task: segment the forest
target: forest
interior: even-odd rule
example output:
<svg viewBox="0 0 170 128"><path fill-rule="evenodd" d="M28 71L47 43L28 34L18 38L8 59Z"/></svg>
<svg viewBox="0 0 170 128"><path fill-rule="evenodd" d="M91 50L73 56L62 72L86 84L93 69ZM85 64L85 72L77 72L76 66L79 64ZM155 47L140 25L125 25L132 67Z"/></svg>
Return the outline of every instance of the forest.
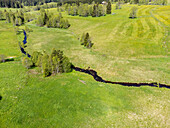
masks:
<svg viewBox="0 0 170 128"><path fill-rule="evenodd" d="M0 7L17 8L23 8L23 6L30 6L43 5L44 3L57 2L58 2L58 6L62 6L61 5L66 3L71 4L75 3L78 4L81 2L82 3L87 3L92 4L90 3L95 2L100 4L104 1L102 0L0 0ZM143 4L147 5L148 4L165 5L167 4L167 0L106 0L106 2L117 2L124 3L139 4Z"/></svg>

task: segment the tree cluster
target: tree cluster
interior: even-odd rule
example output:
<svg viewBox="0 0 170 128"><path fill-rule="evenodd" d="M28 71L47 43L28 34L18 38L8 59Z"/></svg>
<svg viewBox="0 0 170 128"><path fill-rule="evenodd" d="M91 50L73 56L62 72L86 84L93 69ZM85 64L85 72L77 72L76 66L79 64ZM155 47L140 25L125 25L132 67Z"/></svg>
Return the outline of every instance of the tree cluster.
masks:
<svg viewBox="0 0 170 128"><path fill-rule="evenodd" d="M72 4L76 3L77 5L81 2L82 3L86 3L91 4L93 1L97 3L101 3L100 4L104 1L109 2L110 1L115 3L119 2L123 3L138 4L144 4L149 5L147 4L160 5L166 5L168 0L61 0L59 1L60 3L59 2L60 7L63 3L66 4L64 3Z"/></svg>
<svg viewBox="0 0 170 128"><path fill-rule="evenodd" d="M91 4L92 2L101 3L104 1L104 0L63 0L59 0L60 5L61 4L65 3L63 4L69 3L67 4L71 4L71 5L76 3L77 5L81 2L82 3L86 3ZM106 1L108 2L110 0L105 0Z"/></svg>
<svg viewBox="0 0 170 128"><path fill-rule="evenodd" d="M83 45L87 48L91 48L93 45L93 44L90 38L89 33L83 33L81 39L79 40L83 43L80 44Z"/></svg>
<svg viewBox="0 0 170 128"><path fill-rule="evenodd" d="M144 5L142 4L147 5L166 5L167 4L167 0L139 0L138 3L140 5Z"/></svg>
<svg viewBox="0 0 170 128"><path fill-rule="evenodd" d="M67 19L64 19L61 14L60 12L58 15L54 15L53 13L48 13L43 9L40 10L40 15L37 20L37 22L36 22L38 26L45 26L45 25L50 28L65 28L65 29L70 27L70 25Z"/></svg>
<svg viewBox="0 0 170 128"><path fill-rule="evenodd" d="M45 3L53 2L57 2L60 0L0 0L0 7L15 8L23 8L25 6L30 6L43 5Z"/></svg>
<svg viewBox="0 0 170 128"><path fill-rule="evenodd" d="M0 20L3 19L7 20L6 21L6 23L11 23L15 26L19 26L25 23L26 22L28 22L32 20L31 17L31 15L29 14L24 13L22 10L16 10L16 12L12 12L11 10L8 11L4 10L4 12L0 11Z"/></svg>
<svg viewBox="0 0 170 128"><path fill-rule="evenodd" d="M26 67L28 70L31 67L39 67L41 72L41 74L42 72L44 77L45 77L49 76L53 74L64 73L71 72L72 68L71 70L71 65L72 65L67 57L63 55L63 51L57 50L56 51L53 47L52 53L49 55L44 51L43 53L37 52L38 51L33 52L32 56L30 57L32 58L24 57L22 62L25 68Z"/></svg>
<svg viewBox="0 0 170 128"><path fill-rule="evenodd" d="M68 5L65 5L65 9L67 10L68 14L73 16L77 16L77 15L85 17L89 16L96 17L105 16L106 14L106 6L101 4L94 4L96 3L89 5L90 4L86 4L80 3L79 7L77 4L73 4L72 6Z"/></svg>

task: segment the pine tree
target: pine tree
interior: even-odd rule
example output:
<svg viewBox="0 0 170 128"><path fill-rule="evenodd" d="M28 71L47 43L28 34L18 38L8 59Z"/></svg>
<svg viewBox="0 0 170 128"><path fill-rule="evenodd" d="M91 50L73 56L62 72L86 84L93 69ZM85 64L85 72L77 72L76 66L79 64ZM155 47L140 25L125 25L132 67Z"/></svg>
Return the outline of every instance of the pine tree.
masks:
<svg viewBox="0 0 170 128"><path fill-rule="evenodd" d="M82 42L81 45L84 45L84 40L86 35L87 34L83 33L80 40Z"/></svg>
<svg viewBox="0 0 170 128"><path fill-rule="evenodd" d="M31 59L33 63L34 66L38 66L38 58L40 54L39 52L35 51L34 51L31 57Z"/></svg>
<svg viewBox="0 0 170 128"><path fill-rule="evenodd" d="M133 7L129 16L129 18L132 18L133 19L137 17L136 15L137 9L136 7Z"/></svg>
<svg viewBox="0 0 170 128"><path fill-rule="evenodd" d="M83 44L84 46L88 46L87 45L89 38L89 33L86 33L86 34Z"/></svg>
<svg viewBox="0 0 170 128"><path fill-rule="evenodd" d="M11 22L10 17L8 12L5 13L6 23L10 23Z"/></svg>
<svg viewBox="0 0 170 128"><path fill-rule="evenodd" d="M87 48L91 48L93 46L93 42L92 44L89 34L89 33L84 34L83 32L83 34L80 41L82 42L81 45L83 45Z"/></svg>
<svg viewBox="0 0 170 128"><path fill-rule="evenodd" d="M49 58L48 54L44 51L42 59L42 64L43 72L43 76L46 77L50 75L50 68L49 64L50 64L49 62Z"/></svg>
<svg viewBox="0 0 170 128"><path fill-rule="evenodd" d="M24 57L22 61L24 68L25 66L28 70L33 64L31 60L29 59L31 58L25 57Z"/></svg>
<svg viewBox="0 0 170 128"><path fill-rule="evenodd" d="M38 18L36 22L37 25L41 27L44 25L44 21L42 17L41 16L39 17Z"/></svg>
<svg viewBox="0 0 170 128"><path fill-rule="evenodd" d="M19 26L22 25L22 21L21 18L18 18L18 24Z"/></svg>
<svg viewBox="0 0 170 128"><path fill-rule="evenodd" d="M109 0L107 7L107 14L111 14L111 10L112 10L111 6L111 2Z"/></svg>
<svg viewBox="0 0 170 128"><path fill-rule="evenodd" d="M38 56L37 66L41 68L42 68L42 62L43 64L42 58L43 60L43 56L44 55L40 54Z"/></svg>
<svg viewBox="0 0 170 128"><path fill-rule="evenodd" d="M66 57L64 57L63 59L63 63L62 66L63 64L63 69L65 73L72 71L71 70L71 64L68 58Z"/></svg>
<svg viewBox="0 0 170 128"><path fill-rule="evenodd" d="M14 27L15 25L15 18L16 18L14 14L12 14L11 17L11 21L13 24Z"/></svg>
<svg viewBox="0 0 170 128"><path fill-rule="evenodd" d="M4 12L0 11L0 20L4 19L3 18L3 13Z"/></svg>
<svg viewBox="0 0 170 128"><path fill-rule="evenodd" d="M96 10L96 5L94 5L93 8L92 17L96 17L97 9Z"/></svg>

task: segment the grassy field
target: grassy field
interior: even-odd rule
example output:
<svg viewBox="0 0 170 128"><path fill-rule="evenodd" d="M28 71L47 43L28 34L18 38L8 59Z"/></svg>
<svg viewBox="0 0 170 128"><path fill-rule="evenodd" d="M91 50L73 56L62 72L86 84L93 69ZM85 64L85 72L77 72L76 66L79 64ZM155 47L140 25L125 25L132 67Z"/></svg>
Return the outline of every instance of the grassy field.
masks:
<svg viewBox="0 0 170 128"><path fill-rule="evenodd" d="M0 63L0 96L2 96L2 100L0 100L0 128L12 127L16 128L59 127L81 127L85 128L94 127L121 127L125 128L130 127L155 127L168 128L170 125L170 99L170 90L162 88L142 87L138 88L132 87L125 87L118 85L105 84L94 81L92 77L83 73L75 72L44 78L39 74L36 73L36 69L27 70L22 66L21 59L21 54L18 45L18 39L21 40L22 35L16 36L11 24L7 24L3 21L0 21L0 54L4 54L7 56L19 56L12 62ZM170 73L169 68L170 60L169 56L170 22L169 20L170 6L138 6L137 18L133 20L128 18L131 8L135 5L123 5L121 10L112 9L116 14L98 18L87 17L87 18L77 16L73 17L63 13L63 17L67 18L72 26L67 30L42 27L37 27L33 21L27 24L34 31L28 34L28 47L25 49L30 53L36 50L40 51L45 50L49 53L53 47L64 51L74 65L83 68L91 67L97 71L99 75L108 80L117 81L140 82L158 82L166 84L170 84ZM80 45L79 39L83 32L89 32L95 46L91 49L87 49ZM50 9L49 11L57 12L57 9ZM24 26L19 27L24 29ZM81 82L83 80L85 84Z"/></svg>

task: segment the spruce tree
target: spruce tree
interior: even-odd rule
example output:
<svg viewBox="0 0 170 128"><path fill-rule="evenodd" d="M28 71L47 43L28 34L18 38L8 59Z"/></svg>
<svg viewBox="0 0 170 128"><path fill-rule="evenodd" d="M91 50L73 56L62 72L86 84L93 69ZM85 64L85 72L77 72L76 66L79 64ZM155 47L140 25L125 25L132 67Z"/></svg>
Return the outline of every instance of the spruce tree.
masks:
<svg viewBox="0 0 170 128"><path fill-rule="evenodd" d="M34 66L38 66L38 58L40 54L39 52L35 51L34 51L31 57L31 59L33 63Z"/></svg>
<svg viewBox="0 0 170 128"><path fill-rule="evenodd" d="M84 45L84 40L86 35L87 34L83 33L80 40L82 42L81 45Z"/></svg>
<svg viewBox="0 0 170 128"><path fill-rule="evenodd" d="M97 13L96 5L94 5L93 8L92 17L96 17L96 11Z"/></svg>
<svg viewBox="0 0 170 128"><path fill-rule="evenodd" d="M24 57L22 61L23 66L27 68L28 70L32 65L33 64L30 58L26 57Z"/></svg>
<svg viewBox="0 0 170 128"><path fill-rule="evenodd" d="M44 51L42 59L42 64L43 72L43 76L46 77L50 75L50 67L49 58L48 54Z"/></svg>
<svg viewBox="0 0 170 128"><path fill-rule="evenodd" d="M10 23L11 22L10 17L8 12L5 13L6 23Z"/></svg>
<svg viewBox="0 0 170 128"><path fill-rule="evenodd" d="M86 34L83 44L85 46L87 46L89 39L89 33L86 33Z"/></svg>
<svg viewBox="0 0 170 128"><path fill-rule="evenodd" d="M136 7L133 7L129 16L129 18L132 18L133 19L137 17L136 15L137 9Z"/></svg>
<svg viewBox="0 0 170 128"><path fill-rule="evenodd" d="M16 18L14 14L12 14L11 17L11 21L15 27L15 20Z"/></svg>
<svg viewBox="0 0 170 128"><path fill-rule="evenodd" d="M107 7L107 12L106 10L107 14L111 14L112 7L111 6L111 2L109 0Z"/></svg>
<svg viewBox="0 0 170 128"><path fill-rule="evenodd" d="M63 60L63 65L62 63L63 67L63 71L66 73L71 71L71 63L70 63L68 58L66 57L64 57Z"/></svg>
<svg viewBox="0 0 170 128"><path fill-rule="evenodd" d="M41 68L42 68L43 59L43 55L41 54L38 55L37 66Z"/></svg>
<svg viewBox="0 0 170 128"><path fill-rule="evenodd" d="M3 13L4 12L0 11L0 20L4 19L3 18Z"/></svg>

